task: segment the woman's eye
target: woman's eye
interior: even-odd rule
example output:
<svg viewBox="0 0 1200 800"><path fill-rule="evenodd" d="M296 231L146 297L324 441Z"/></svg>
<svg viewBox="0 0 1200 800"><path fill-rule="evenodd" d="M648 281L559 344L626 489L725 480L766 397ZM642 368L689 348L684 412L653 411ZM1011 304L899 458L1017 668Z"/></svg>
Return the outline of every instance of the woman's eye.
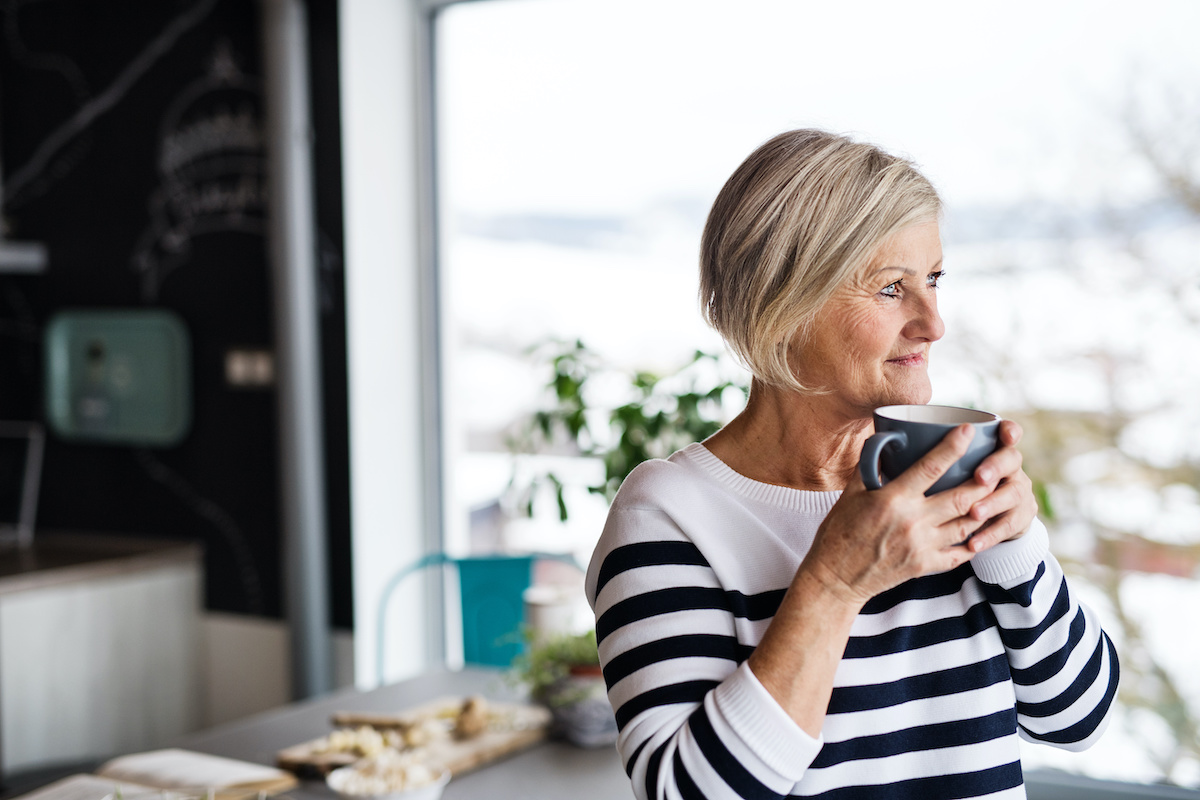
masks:
<svg viewBox="0 0 1200 800"><path fill-rule="evenodd" d="M892 298L901 298L903 294L903 280L897 280L881 289L879 294L885 297ZM926 286L930 287L935 289L939 287L941 278L944 276L945 272L941 270L929 274L926 278Z"/></svg>

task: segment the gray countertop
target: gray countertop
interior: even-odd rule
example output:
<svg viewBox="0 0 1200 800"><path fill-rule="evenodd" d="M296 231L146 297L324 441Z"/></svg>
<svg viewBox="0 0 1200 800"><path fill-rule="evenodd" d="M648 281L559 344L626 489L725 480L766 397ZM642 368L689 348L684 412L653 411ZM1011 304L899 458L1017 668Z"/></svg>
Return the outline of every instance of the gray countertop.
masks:
<svg viewBox="0 0 1200 800"><path fill-rule="evenodd" d="M39 532L27 548L13 545L0 548L0 594L5 594L141 570L158 568L169 564L194 562L202 557L202 547L195 543L95 533Z"/></svg>
<svg viewBox="0 0 1200 800"><path fill-rule="evenodd" d="M435 672L368 692L344 691L315 700L295 704L186 737L175 744L188 749L272 765L277 751L330 733L330 717L334 711L394 712L421 705L436 697L481 694L493 699L515 699L500 672L481 670ZM442 796L447 800L486 798L490 800L529 800L569 798L576 800L632 798L632 792L614 748L583 749L564 743L550 740L453 779ZM295 798L332 798L337 796L320 781L304 781L301 787L288 793Z"/></svg>

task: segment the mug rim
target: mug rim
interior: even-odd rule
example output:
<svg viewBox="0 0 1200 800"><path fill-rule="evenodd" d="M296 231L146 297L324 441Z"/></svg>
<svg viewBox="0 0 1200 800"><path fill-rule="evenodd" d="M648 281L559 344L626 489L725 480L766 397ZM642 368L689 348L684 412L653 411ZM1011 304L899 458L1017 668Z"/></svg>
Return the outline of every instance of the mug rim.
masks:
<svg viewBox="0 0 1200 800"><path fill-rule="evenodd" d="M879 417L898 422L914 422L922 424L928 424L957 425L965 423L970 424L983 424L1000 421L1001 417L995 413L982 410L956 406L933 404L895 404L876 408L873 413ZM960 416L965 418L949 421L941 419L913 419L903 416L894 415L896 409L926 409L936 413L935 410L959 412Z"/></svg>

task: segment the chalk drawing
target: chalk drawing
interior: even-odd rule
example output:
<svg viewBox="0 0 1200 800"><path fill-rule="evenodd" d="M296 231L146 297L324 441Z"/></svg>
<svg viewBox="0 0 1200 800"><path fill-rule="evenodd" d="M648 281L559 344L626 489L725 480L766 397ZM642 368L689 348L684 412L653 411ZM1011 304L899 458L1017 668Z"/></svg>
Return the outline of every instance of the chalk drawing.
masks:
<svg viewBox="0 0 1200 800"><path fill-rule="evenodd" d="M12 171L4 184L4 204L11 208L10 203L44 175L54 157L90 127L94 121L115 107L158 60L171 50L180 37L204 20L215 7L217 0L201 0L174 19L124 68L104 91L83 103L69 119L50 133L35 149L29 161ZM44 180L40 191L46 191Z"/></svg>
<svg viewBox="0 0 1200 800"><path fill-rule="evenodd" d="M142 295L146 303L156 300L163 283L174 270L188 263L194 238L217 232L238 232L264 236L267 196L259 82L243 75L227 42L219 42L212 56L205 75L187 86L167 108L160 123L158 162L159 184L149 199L150 222L134 249L131 267L141 275Z"/></svg>

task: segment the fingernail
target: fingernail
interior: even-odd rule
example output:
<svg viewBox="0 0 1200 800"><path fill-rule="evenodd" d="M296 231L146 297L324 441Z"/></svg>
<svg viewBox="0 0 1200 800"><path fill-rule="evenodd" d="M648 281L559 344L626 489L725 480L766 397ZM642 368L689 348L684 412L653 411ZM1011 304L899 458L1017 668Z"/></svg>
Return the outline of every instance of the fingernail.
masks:
<svg viewBox="0 0 1200 800"><path fill-rule="evenodd" d="M989 484L993 480L994 474L992 469L987 467L983 467L978 470L977 475L980 482L984 484Z"/></svg>
<svg viewBox="0 0 1200 800"><path fill-rule="evenodd" d="M976 505L971 510L971 515L977 519L987 519L989 516L987 507L984 505Z"/></svg>

